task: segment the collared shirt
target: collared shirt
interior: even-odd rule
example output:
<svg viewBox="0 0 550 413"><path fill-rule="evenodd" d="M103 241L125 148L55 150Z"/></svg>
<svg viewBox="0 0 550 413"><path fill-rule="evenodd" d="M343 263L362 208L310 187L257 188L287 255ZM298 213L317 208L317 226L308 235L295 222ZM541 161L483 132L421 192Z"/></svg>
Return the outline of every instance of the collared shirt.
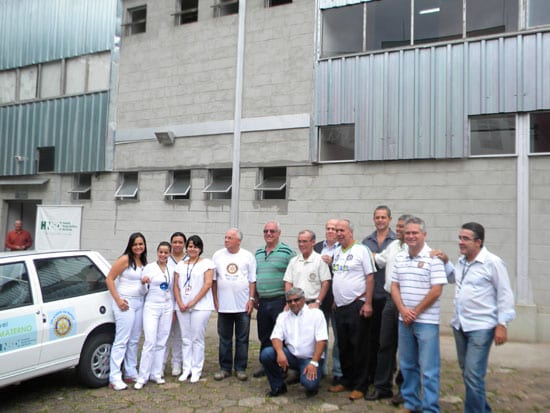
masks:
<svg viewBox="0 0 550 413"><path fill-rule="evenodd" d="M270 338L281 340L292 354L298 358L310 358L313 356L316 343L320 341L324 341L328 340L328 333L326 320L321 310L304 305L298 314L295 314L291 311L285 311L279 314L277 318L276 323Z"/></svg>
<svg viewBox="0 0 550 413"><path fill-rule="evenodd" d="M306 300L313 300L318 298L322 282L331 280L331 275L328 265L322 259L320 254L313 251L306 260L301 253L295 257L291 259L284 276L284 281L292 283L294 287L299 287L304 291Z"/></svg>
<svg viewBox="0 0 550 413"><path fill-rule="evenodd" d="M339 242L335 242L332 246L329 246L326 241L327 240L323 240L321 246L322 244L322 248L319 252L321 256L324 255L328 255L331 257L333 257L336 251L340 245Z"/></svg>
<svg viewBox="0 0 550 413"><path fill-rule="evenodd" d="M414 308L422 301L434 285L447 284L447 279L443 263L438 257L430 257L431 249L426 243L419 254L414 257L410 256L408 251L403 251L397 254L392 275L392 281L399 284L400 292L403 303L407 308ZM430 324L439 324L440 320L440 297L430 307L417 316L416 322ZM401 313L398 318L402 320Z"/></svg>
<svg viewBox="0 0 550 413"><path fill-rule="evenodd" d="M18 247L23 247L24 250L26 250L32 246L32 237L29 231L23 229L20 231L12 230L8 232L5 242L5 245L8 250L18 251Z"/></svg>
<svg viewBox="0 0 550 413"><path fill-rule="evenodd" d="M362 244L368 247L370 251L377 254L381 252L387 248L391 243L397 239L395 232L390 229L389 230L382 244L378 244L377 231L373 232L364 239L363 238ZM374 273L375 286L374 291L374 298L378 299L386 297L385 290L386 269L379 267Z"/></svg>
<svg viewBox="0 0 550 413"><path fill-rule="evenodd" d="M275 248L268 254L265 248L258 249L255 254L256 264L256 289L260 298L270 298L284 295L284 283L283 278L290 259L297 254L286 244L279 242Z"/></svg>
<svg viewBox="0 0 550 413"><path fill-rule="evenodd" d="M391 293L391 284L392 280L391 276L394 268L395 258L399 252L404 251L408 251L408 245L400 240L396 239L389 244L383 251L375 255L375 261L378 267L385 268L385 279L384 288L386 292Z"/></svg>
<svg viewBox="0 0 550 413"><path fill-rule="evenodd" d="M454 328L469 331L492 328L499 324L506 324L515 318L514 297L510 284L508 273L504 262L497 256L489 252L486 247L483 247L472 263L468 263L465 257L461 256L458 261L455 272L456 282L454 303L455 309L451 324Z"/></svg>
<svg viewBox="0 0 550 413"><path fill-rule="evenodd" d="M332 288L333 286L334 301L338 307L350 304L358 299L365 300L366 290L367 287L366 280L367 275L374 273L375 264L370 251L365 245L356 242L349 247L345 249L341 247L335 253L332 266L334 276Z"/></svg>

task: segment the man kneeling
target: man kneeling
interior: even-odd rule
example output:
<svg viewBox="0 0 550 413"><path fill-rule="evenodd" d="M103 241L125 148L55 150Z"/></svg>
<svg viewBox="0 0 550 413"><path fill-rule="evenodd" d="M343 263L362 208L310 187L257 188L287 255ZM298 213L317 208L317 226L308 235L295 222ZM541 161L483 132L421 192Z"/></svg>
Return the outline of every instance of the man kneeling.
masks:
<svg viewBox="0 0 550 413"><path fill-rule="evenodd" d="M327 325L322 311L316 308L309 308L305 303L304 290L295 287L288 290L285 294L286 302L291 310L280 313L276 320L276 324L270 338L273 345L263 349L260 356L260 360L265 370L271 389L266 395L270 397L276 397L287 392L283 374L290 368L300 371L300 382L305 388L307 397L316 395L319 388L323 364L322 356L328 339Z"/></svg>

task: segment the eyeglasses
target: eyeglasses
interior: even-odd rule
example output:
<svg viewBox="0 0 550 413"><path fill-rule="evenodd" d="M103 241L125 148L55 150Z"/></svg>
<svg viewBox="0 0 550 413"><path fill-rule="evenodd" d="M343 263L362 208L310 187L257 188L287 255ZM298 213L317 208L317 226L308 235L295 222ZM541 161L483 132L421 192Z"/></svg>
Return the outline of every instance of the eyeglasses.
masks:
<svg viewBox="0 0 550 413"><path fill-rule="evenodd" d="M473 238L465 236L460 236L459 234L458 239L461 241L472 241L476 239L474 238Z"/></svg>
<svg viewBox="0 0 550 413"><path fill-rule="evenodd" d="M269 233L274 233L278 232L277 230L273 229L264 229L263 232L264 234Z"/></svg>
<svg viewBox="0 0 550 413"><path fill-rule="evenodd" d="M298 297L300 298L288 299L287 298L286 303L289 304L294 303L298 303L301 299L302 301L303 297Z"/></svg>

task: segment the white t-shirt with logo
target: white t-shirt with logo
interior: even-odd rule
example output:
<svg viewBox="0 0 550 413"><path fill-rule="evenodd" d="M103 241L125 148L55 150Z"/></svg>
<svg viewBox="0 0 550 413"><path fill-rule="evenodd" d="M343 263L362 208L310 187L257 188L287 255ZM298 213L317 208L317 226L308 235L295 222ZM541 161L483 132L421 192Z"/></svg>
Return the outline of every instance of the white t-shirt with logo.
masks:
<svg viewBox="0 0 550 413"><path fill-rule="evenodd" d="M246 305L250 296L249 283L256 282L256 261L254 256L247 250L240 248L238 252L234 254L224 248L217 251L212 258L216 266L214 277L217 283L218 304L220 313L237 313L246 311Z"/></svg>

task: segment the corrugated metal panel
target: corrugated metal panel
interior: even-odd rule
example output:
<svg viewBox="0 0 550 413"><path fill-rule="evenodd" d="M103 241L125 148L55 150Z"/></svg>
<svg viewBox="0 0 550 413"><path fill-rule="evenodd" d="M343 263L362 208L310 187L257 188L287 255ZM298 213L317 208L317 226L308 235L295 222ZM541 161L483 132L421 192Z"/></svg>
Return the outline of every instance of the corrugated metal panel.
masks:
<svg viewBox="0 0 550 413"><path fill-rule="evenodd" d="M36 174L36 147L55 146L55 172L63 173L76 172L91 172L103 170L106 137L109 92L102 92L93 94L50 100L29 104L0 107L0 140L2 147L0 154L0 176ZM24 157L24 161L19 162L14 158L19 155Z"/></svg>
<svg viewBox="0 0 550 413"><path fill-rule="evenodd" d="M467 120L469 115L518 112L550 109L550 33L534 33L525 35L511 36L438 46L402 50L320 61L316 72L316 106L315 125L322 125L350 123L351 114L356 127L356 152L358 160L367 160L462 157L467 153Z"/></svg>
<svg viewBox="0 0 550 413"><path fill-rule="evenodd" d="M0 70L24 66L78 55L110 50L114 41L117 19L117 0L0 0Z"/></svg>

